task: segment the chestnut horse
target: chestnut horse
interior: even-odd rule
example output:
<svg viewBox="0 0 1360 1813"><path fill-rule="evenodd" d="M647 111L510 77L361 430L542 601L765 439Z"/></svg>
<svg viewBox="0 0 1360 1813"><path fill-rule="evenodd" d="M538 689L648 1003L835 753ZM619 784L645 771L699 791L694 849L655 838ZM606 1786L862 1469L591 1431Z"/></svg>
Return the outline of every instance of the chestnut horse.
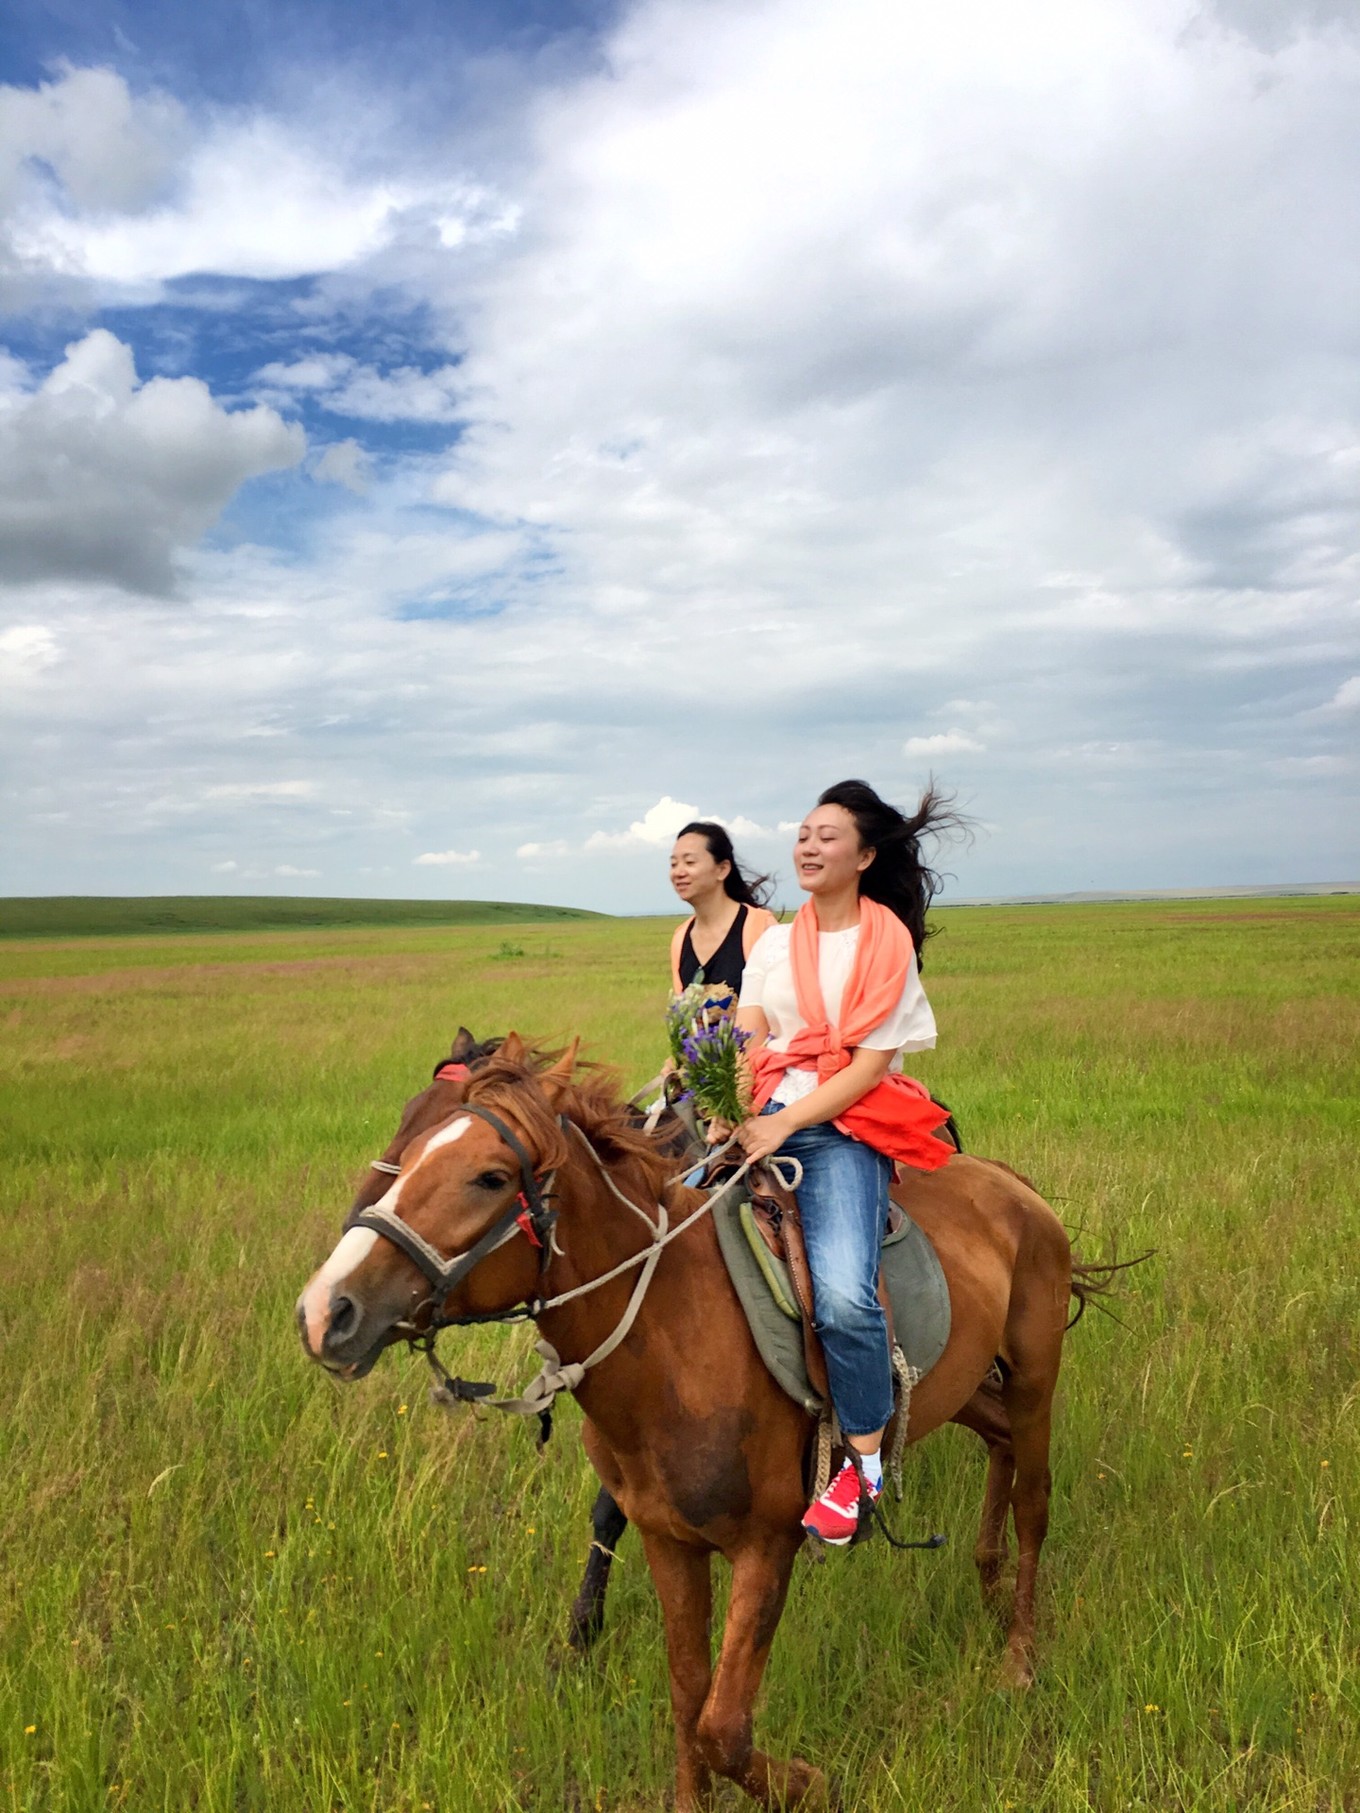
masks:
<svg viewBox="0 0 1360 1813"><path fill-rule="evenodd" d="M342 1380L363 1377L386 1346L431 1324L507 1316L527 1303L564 1364L592 1356L625 1317L642 1259L655 1244L644 1225L663 1203L674 1236L661 1252L635 1320L619 1346L575 1383L587 1452L601 1479L640 1531L665 1618L677 1745L675 1805L685 1813L706 1803L713 1771L732 1779L765 1807L824 1804L824 1776L802 1760L778 1761L752 1745L753 1708L800 1545L811 1420L773 1381L760 1359L722 1260L703 1194L671 1179L673 1164L635 1127L606 1077L573 1082L571 1059L539 1072L513 1033L496 1056L465 1079L447 1106L420 1096L408 1107L398 1173L379 1204L404 1243L439 1256L483 1254L439 1301L404 1247L372 1227L352 1227L303 1291L296 1312L307 1353ZM949 1287L953 1321L944 1354L911 1394L908 1435L913 1443L954 1417L979 1430L991 1453L976 1559L985 1599L996 1599L1011 1514L1020 1552L1002 1679L1018 1687L1032 1681L1035 1579L1048 1516L1050 1419L1070 1296L1083 1297L1063 1227L1042 1199L1008 1168L961 1154L938 1171L911 1177L909 1209L938 1252ZM716 1549L732 1564L731 1598L716 1668L710 1651L711 1557ZM526 1188L542 1208L530 1171L554 1176L555 1229L545 1246L515 1207ZM984 1384L997 1361L1002 1382L996 1395Z"/></svg>

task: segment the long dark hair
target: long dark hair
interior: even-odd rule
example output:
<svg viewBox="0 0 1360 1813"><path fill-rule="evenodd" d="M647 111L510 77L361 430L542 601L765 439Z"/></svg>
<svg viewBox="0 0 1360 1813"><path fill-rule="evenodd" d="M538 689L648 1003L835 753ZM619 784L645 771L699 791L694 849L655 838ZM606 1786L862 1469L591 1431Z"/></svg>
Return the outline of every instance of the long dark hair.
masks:
<svg viewBox="0 0 1360 1813"><path fill-rule="evenodd" d="M729 834L722 825L714 821L693 821L683 826L676 838L691 834L703 837L714 861L731 865L723 883L726 894L731 898L749 907L765 907L771 888L772 876L748 872L739 863Z"/></svg>
<svg viewBox="0 0 1360 1813"><path fill-rule="evenodd" d="M885 801L863 780L847 780L826 789L816 803L841 807L854 819L862 848L874 848L874 859L860 877L859 892L887 906L908 928L920 963L924 944L933 931L925 921L930 903L942 885L940 876L923 861L921 839L967 837L971 831L971 822L954 808L954 796L940 791L931 779L911 817Z"/></svg>

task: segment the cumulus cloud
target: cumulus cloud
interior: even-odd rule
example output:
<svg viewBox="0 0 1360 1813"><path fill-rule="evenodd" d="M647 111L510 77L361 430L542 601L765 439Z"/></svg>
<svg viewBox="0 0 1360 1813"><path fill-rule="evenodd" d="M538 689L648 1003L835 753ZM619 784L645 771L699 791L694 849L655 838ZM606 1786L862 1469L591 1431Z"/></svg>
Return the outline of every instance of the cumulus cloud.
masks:
<svg viewBox="0 0 1360 1813"><path fill-rule="evenodd" d="M86 837L172 821L164 772L184 775L202 838L195 874L226 845L200 788L218 776L317 774L318 792L278 815L315 838L328 877L437 858L454 824L488 890L551 861L584 903L643 907L665 901L663 849L694 801L726 804L741 838L782 835L827 782L859 772L904 804L928 760L947 786L956 759L992 836L968 857L967 892L1346 875L1359 819L1343 756L1352 722L1360 504L1360 268L1349 254L1360 169L1360 40L1346 11L1327 1L1070 0L1028 11L994 0L933 9L875 0L643 0L622 10L589 72L551 82L479 201L460 200L443 147L418 169L393 134L359 176L337 166L339 140L245 113L199 120L171 187L113 221L35 184L22 211L34 264L143 301L174 271L329 272L258 337L278 406L358 410L344 429L382 474L362 493L358 453L317 461L350 495L325 497L325 537L194 553L191 627L147 599L119 601L119 697L108 688L107 598L33 584L5 620L50 626L63 665L15 694L25 736L45 712L62 745L17 816L70 809ZM468 425L448 454L393 455L401 424L452 425ZM279 148L280 223L255 204L270 146ZM37 381L11 369L7 390L30 397ZM295 839L252 860L296 857Z"/></svg>
<svg viewBox="0 0 1360 1813"><path fill-rule="evenodd" d="M464 852L452 849L439 852L424 852L413 859L416 866L429 867L472 865L481 862L481 853L475 849Z"/></svg>
<svg viewBox="0 0 1360 1813"><path fill-rule="evenodd" d="M0 216L9 216L0 247L0 281L8 280L11 300L73 285L149 300L169 281L206 272L265 280L341 271L386 253L399 264L419 245L418 265L470 250L513 231L518 213L511 202L485 185L425 167L384 176L352 170L337 152L351 134L313 131L254 107L192 115L161 93L134 94L122 76L108 68L66 69L56 80L32 88L0 87ZM371 114L365 125L376 136L393 126L369 95Z"/></svg>
<svg viewBox="0 0 1360 1813"><path fill-rule="evenodd" d="M275 866L273 873L277 876L288 878L313 878L319 876L321 871L314 868L299 867L291 864L280 864Z"/></svg>
<svg viewBox="0 0 1360 1813"><path fill-rule="evenodd" d="M638 847L654 848L671 843L685 822L702 817L697 808L666 795L645 811L641 818L632 822L626 831L615 833L596 831L587 838L585 845L587 851L625 850Z"/></svg>
<svg viewBox="0 0 1360 1813"><path fill-rule="evenodd" d="M146 206L164 186L187 134L187 118L176 100L158 92L135 97L122 77L110 69L67 69L56 79L33 88L0 85L0 213L12 211L27 189L38 190L53 178L76 208L101 212L132 212Z"/></svg>
<svg viewBox="0 0 1360 1813"><path fill-rule="evenodd" d="M139 384L130 348L103 328L67 347L64 359L33 389L11 385L0 394L0 577L23 581L57 578L110 581L133 591L165 594L173 588L176 553L204 533L246 479L299 462L306 446L303 432L263 406L232 413L222 408L199 378L155 378Z"/></svg>

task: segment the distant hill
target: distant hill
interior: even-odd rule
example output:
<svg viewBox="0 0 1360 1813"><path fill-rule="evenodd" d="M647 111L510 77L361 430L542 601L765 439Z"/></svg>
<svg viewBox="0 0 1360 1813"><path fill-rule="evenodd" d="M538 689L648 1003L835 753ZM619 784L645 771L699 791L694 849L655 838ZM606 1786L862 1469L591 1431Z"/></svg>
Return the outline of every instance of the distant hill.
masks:
<svg viewBox="0 0 1360 1813"><path fill-rule="evenodd" d="M0 897L0 938L259 931L317 928L530 923L593 919L604 915L578 909L492 901L406 901L335 898L223 896L83 897Z"/></svg>
<svg viewBox="0 0 1360 1813"><path fill-rule="evenodd" d="M1300 883L1164 889L1135 892L1094 891L1059 894L1037 894L938 900L934 910L950 907L1126 903L1185 900L1244 900L1293 897L1317 897L1360 893L1360 881L1329 883Z"/></svg>

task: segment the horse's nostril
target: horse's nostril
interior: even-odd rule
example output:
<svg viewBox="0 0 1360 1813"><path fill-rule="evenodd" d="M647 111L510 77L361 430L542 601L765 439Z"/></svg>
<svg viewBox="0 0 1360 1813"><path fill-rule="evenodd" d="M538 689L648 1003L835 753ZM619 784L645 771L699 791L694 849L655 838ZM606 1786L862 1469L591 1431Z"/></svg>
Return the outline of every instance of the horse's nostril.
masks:
<svg viewBox="0 0 1360 1813"><path fill-rule="evenodd" d="M350 1338L357 1329L361 1318L359 1306L350 1297L341 1295L334 1298L331 1307L328 1335L332 1340L341 1342Z"/></svg>

